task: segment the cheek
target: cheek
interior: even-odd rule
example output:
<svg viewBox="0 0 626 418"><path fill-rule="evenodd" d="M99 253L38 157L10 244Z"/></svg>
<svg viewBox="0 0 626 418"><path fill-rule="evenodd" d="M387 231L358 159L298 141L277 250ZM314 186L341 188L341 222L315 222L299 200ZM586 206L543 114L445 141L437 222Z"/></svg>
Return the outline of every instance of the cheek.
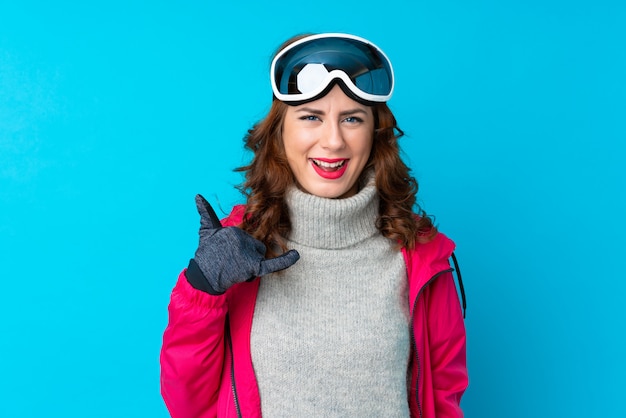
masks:
<svg viewBox="0 0 626 418"><path fill-rule="evenodd" d="M299 129L285 129L283 136L283 145L285 154L288 158L290 160L298 161L306 158L307 154L313 145L313 142L310 137L309 133L305 130Z"/></svg>
<svg viewBox="0 0 626 418"><path fill-rule="evenodd" d="M288 121L286 121L283 126L282 135L282 139L284 151L286 155L290 158L298 152L298 145L301 141L298 140L298 130Z"/></svg>
<svg viewBox="0 0 626 418"><path fill-rule="evenodd" d="M300 172L304 170L307 162L304 151L302 148L301 144L292 137L287 138L283 138L284 153L289 167L293 175L298 176Z"/></svg>
<svg viewBox="0 0 626 418"><path fill-rule="evenodd" d="M297 142L298 141L294 141L290 138L288 137L283 139L283 142L284 152L290 164L292 164L293 161L299 153Z"/></svg>
<svg viewBox="0 0 626 418"><path fill-rule="evenodd" d="M370 140L361 141L359 147L357 151L363 161L364 164L369 160L372 152L373 146L373 139L368 139Z"/></svg>

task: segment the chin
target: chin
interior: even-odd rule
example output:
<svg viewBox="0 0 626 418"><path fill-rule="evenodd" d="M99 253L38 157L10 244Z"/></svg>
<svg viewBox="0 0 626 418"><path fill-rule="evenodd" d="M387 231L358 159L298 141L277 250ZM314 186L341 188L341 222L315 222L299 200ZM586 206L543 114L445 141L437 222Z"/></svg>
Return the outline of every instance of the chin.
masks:
<svg viewBox="0 0 626 418"><path fill-rule="evenodd" d="M333 199L338 199L350 197L354 195L355 191L351 189L332 187L334 188L318 188L311 191L313 192L308 192L319 197Z"/></svg>

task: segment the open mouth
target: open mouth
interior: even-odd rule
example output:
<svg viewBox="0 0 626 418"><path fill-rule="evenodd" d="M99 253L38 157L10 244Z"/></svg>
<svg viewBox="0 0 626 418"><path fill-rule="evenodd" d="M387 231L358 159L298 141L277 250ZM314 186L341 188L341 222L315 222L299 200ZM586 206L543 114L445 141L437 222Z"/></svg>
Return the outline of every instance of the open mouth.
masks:
<svg viewBox="0 0 626 418"><path fill-rule="evenodd" d="M318 175L324 179L329 180L337 180L341 178L345 173L348 167L349 159L317 159L311 158L310 160L314 170Z"/></svg>
<svg viewBox="0 0 626 418"><path fill-rule="evenodd" d="M326 161L315 159L311 159L311 160L316 166L325 171L329 171L330 172L340 170L345 164L345 163L349 160L345 159L330 161Z"/></svg>

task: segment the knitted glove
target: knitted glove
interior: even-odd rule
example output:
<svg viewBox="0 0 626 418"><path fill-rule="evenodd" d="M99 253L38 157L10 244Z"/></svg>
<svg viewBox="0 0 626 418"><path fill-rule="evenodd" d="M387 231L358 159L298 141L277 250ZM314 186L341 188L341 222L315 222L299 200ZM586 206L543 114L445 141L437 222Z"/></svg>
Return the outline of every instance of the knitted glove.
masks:
<svg viewBox="0 0 626 418"><path fill-rule="evenodd" d="M287 268L294 264L299 258L299 253L295 250L291 250L275 258L265 259L266 246L238 227L223 227L211 206L200 194L195 197L198 212L201 218L201 224L199 232L199 245L186 273L187 280L195 288L214 295L222 294L232 285Z"/></svg>

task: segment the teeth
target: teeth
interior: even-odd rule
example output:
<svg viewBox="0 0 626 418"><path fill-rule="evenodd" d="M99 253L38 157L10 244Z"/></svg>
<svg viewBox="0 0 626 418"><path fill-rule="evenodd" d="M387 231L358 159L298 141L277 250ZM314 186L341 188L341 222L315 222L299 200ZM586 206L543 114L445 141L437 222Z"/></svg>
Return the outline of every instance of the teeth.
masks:
<svg viewBox="0 0 626 418"><path fill-rule="evenodd" d="M340 167L344 165L346 160L344 160L336 162L331 163L317 160L313 159L313 162L317 165L324 168L336 168Z"/></svg>

